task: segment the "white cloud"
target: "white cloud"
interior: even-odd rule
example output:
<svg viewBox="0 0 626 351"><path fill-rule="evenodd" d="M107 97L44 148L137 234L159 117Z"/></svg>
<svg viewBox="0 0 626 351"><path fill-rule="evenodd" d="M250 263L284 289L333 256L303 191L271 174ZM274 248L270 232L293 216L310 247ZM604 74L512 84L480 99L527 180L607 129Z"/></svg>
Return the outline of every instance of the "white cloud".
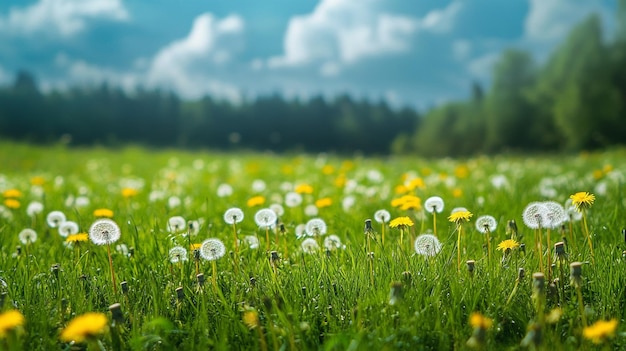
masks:
<svg viewBox="0 0 626 351"><path fill-rule="evenodd" d="M500 56L500 52L490 52L481 56L470 61L467 68L472 77L476 79L486 79L490 77L492 72L492 68L495 63Z"/></svg>
<svg viewBox="0 0 626 351"><path fill-rule="evenodd" d="M235 101L242 99L238 89L231 85L208 77L206 73L207 69L217 65L223 65L229 62L233 55L240 49L244 27L244 21L238 15L231 15L221 20L216 18L211 13L204 13L196 18L188 35L184 38L173 42L159 51L151 61L147 77L148 86L159 86L171 89L188 98L195 98L210 93L216 96Z"/></svg>
<svg viewBox="0 0 626 351"><path fill-rule="evenodd" d="M421 21L421 27L436 33L445 33L450 32L453 28L455 19L462 9L463 5L460 1L454 1L445 8L441 9L434 10L428 13Z"/></svg>
<svg viewBox="0 0 626 351"><path fill-rule="evenodd" d="M452 42L452 51L454 56L456 60L462 61L469 57L470 54L472 50L472 43L468 40L459 39Z"/></svg>
<svg viewBox="0 0 626 351"><path fill-rule="evenodd" d="M36 3L24 8L11 8L7 16L0 16L0 31L7 33L21 35L43 34L48 35L59 35L63 37L70 37L84 30L89 19L104 19L116 21L124 21L128 19L129 15L121 0L40 0Z"/></svg>

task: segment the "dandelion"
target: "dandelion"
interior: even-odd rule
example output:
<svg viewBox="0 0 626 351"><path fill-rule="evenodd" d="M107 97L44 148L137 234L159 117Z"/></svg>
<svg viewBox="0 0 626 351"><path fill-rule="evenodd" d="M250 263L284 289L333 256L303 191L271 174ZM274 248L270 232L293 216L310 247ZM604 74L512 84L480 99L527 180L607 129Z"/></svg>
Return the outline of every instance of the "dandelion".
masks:
<svg viewBox="0 0 626 351"><path fill-rule="evenodd" d="M402 245L403 241L404 229L405 231L408 227L412 227L414 224L409 217L403 216L405 217L398 217L392 220L391 221L389 225L390 228L396 228L400 229L400 244Z"/></svg>
<svg viewBox="0 0 626 351"><path fill-rule="evenodd" d="M311 254L319 251L319 246L316 240L312 238L307 238L301 243L301 247L304 252L307 253Z"/></svg>
<svg viewBox="0 0 626 351"><path fill-rule="evenodd" d="M547 206L540 202L532 202L527 205L523 212L523 220L526 226L535 230L535 244L534 246L536 255L539 257L539 261L540 271L543 272L543 259L541 233L541 228L545 227L549 220L548 218L549 210Z"/></svg>
<svg viewBox="0 0 626 351"><path fill-rule="evenodd" d="M236 224L242 221L244 217L243 211L239 208L234 207L229 209L225 211L223 218L226 223L232 225L233 229L234 241L235 255L235 259L238 260L237 256L238 254L238 246L237 229Z"/></svg>
<svg viewBox="0 0 626 351"><path fill-rule="evenodd" d="M388 223L391 218L391 214L387 210L383 209L380 209L374 213L374 218L378 223L382 224L381 228L381 242L384 246L385 230L386 223Z"/></svg>
<svg viewBox="0 0 626 351"><path fill-rule="evenodd" d="M470 316L469 321L470 326L474 329L471 337L467 342L467 346L471 348L482 348L486 341L486 334L487 330L491 327L493 323L492 319L485 317L481 313L477 312L473 312Z"/></svg>
<svg viewBox="0 0 626 351"><path fill-rule="evenodd" d="M496 230L497 224L497 220L492 216L488 215L484 215L477 218L475 224L477 230L482 233L486 235L488 257L488 261L492 261L491 260L490 232L491 233Z"/></svg>
<svg viewBox="0 0 626 351"><path fill-rule="evenodd" d="M277 220L277 216L275 212L268 208L266 209L262 209L256 212L255 217L255 222L261 229L265 229L266 233L266 249L268 252L270 248L269 229L275 225ZM278 235L277 240L276 244L278 245Z"/></svg>
<svg viewBox="0 0 626 351"><path fill-rule="evenodd" d="M211 261L213 274L212 279L214 288L217 292L217 271L216 262L219 258L223 257L226 252L226 248L222 241L216 238L210 238L205 240L202 244L200 248L200 256L206 260Z"/></svg>
<svg viewBox="0 0 626 351"><path fill-rule="evenodd" d="M461 243L462 223L469 221L472 216L473 216L471 212L467 211L458 211L460 212L455 212L451 214L448 218L449 221L456 224L457 238L457 270L460 274L461 258Z"/></svg>
<svg viewBox="0 0 626 351"><path fill-rule="evenodd" d="M591 238L588 227L586 212L593 204L595 200L595 196L587 192L578 192L570 196L573 205L578 212L582 213L583 226L585 235L589 245L592 261L594 261L593 247Z"/></svg>
<svg viewBox="0 0 626 351"><path fill-rule="evenodd" d="M112 210L105 208L100 208L93 211L93 216L99 218L112 218L114 214Z"/></svg>
<svg viewBox="0 0 626 351"><path fill-rule="evenodd" d="M283 216L285 211L282 205L277 203L275 203L271 205L270 204L269 208L276 213L277 216Z"/></svg>
<svg viewBox="0 0 626 351"><path fill-rule="evenodd" d="M298 206L302 203L303 200L302 195L296 192L289 192L285 194L285 205L288 207L292 208Z"/></svg>
<svg viewBox="0 0 626 351"><path fill-rule="evenodd" d="M23 197L22 196L22 192L16 189L8 189L2 192L4 193L2 194L4 198L12 198L14 199Z"/></svg>
<svg viewBox="0 0 626 351"><path fill-rule="evenodd" d="M324 198L319 199L315 202L315 206L319 209L328 207L332 205L332 200L330 197L326 197Z"/></svg>
<svg viewBox="0 0 626 351"><path fill-rule="evenodd" d="M617 319L612 319L608 321L601 320L583 329L583 337L589 340L595 344L600 344L610 338L614 337L618 322Z"/></svg>
<svg viewBox="0 0 626 351"><path fill-rule="evenodd" d="M509 252L514 249L518 248L520 246L518 242L516 240L510 239L506 239L499 243L498 247L497 245L497 250L500 250L504 252Z"/></svg>
<svg viewBox="0 0 626 351"><path fill-rule="evenodd" d="M34 217L38 214L39 214L43 211L44 207L42 203L37 201L31 201L26 208L26 212L28 216L33 217Z"/></svg>
<svg viewBox="0 0 626 351"><path fill-rule="evenodd" d="M79 228L78 224L72 221L66 221L61 224L60 224L58 228L58 232L62 237L66 237L69 235L75 234L79 232Z"/></svg>
<svg viewBox="0 0 626 351"><path fill-rule="evenodd" d="M129 198L135 197L139 192L137 189L133 188L123 188L121 192L121 193L123 197L128 199Z"/></svg>
<svg viewBox="0 0 626 351"><path fill-rule="evenodd" d="M319 210L314 204L310 204L306 206L304 210L305 215L306 215L310 217L316 216L319 214Z"/></svg>
<svg viewBox="0 0 626 351"><path fill-rule="evenodd" d="M342 248L342 244L341 240L337 235L331 234L325 238L323 244L326 249L331 250L336 250Z"/></svg>
<svg viewBox="0 0 626 351"><path fill-rule="evenodd" d="M307 184L300 184L295 187L294 191L299 194L312 194L313 192L313 188L311 185Z"/></svg>
<svg viewBox="0 0 626 351"><path fill-rule="evenodd" d="M176 263L189 260L188 259L187 255L187 251L184 247L180 246L176 246L169 250L169 258L170 262L175 264Z"/></svg>
<svg viewBox="0 0 626 351"><path fill-rule="evenodd" d="M265 197L260 195L250 198L247 202L247 206L250 207L254 207L262 205L265 203Z"/></svg>
<svg viewBox="0 0 626 351"><path fill-rule="evenodd" d="M167 227L169 232L175 233L179 233L187 229L187 221L181 216L173 216L168 219Z"/></svg>
<svg viewBox="0 0 626 351"><path fill-rule="evenodd" d="M429 234L422 234L417 237L414 243L414 248L417 254L422 256L433 257L437 255L441 251L442 245L436 236Z"/></svg>
<svg viewBox="0 0 626 351"><path fill-rule="evenodd" d="M305 232L310 236L321 236L326 234L327 228L325 221L319 218L315 218L310 220L306 223Z"/></svg>
<svg viewBox="0 0 626 351"><path fill-rule="evenodd" d="M71 342L80 343L92 340L105 333L108 327L108 320L105 314L97 312L88 312L71 320L67 326L62 332L60 336L60 339L65 342Z"/></svg>
<svg viewBox="0 0 626 351"><path fill-rule="evenodd" d="M61 224L66 221L66 217L64 213L60 211L53 211L47 214L46 220L48 224L49 227L54 228L58 227Z"/></svg>
<svg viewBox="0 0 626 351"><path fill-rule="evenodd" d="M115 294L117 294L117 288L111 254L110 245L118 240L121 235L121 231L118 225L113 220L107 219L97 219L91 226L89 230L89 236L92 242L97 245L107 245L107 250L112 282Z"/></svg>
<svg viewBox="0 0 626 351"><path fill-rule="evenodd" d="M80 233L76 234L72 234L67 236L65 242L68 243L76 243L85 242L89 240L89 237L87 233Z"/></svg>
<svg viewBox="0 0 626 351"><path fill-rule="evenodd" d="M4 204L7 208L12 209L16 209L20 208L21 204L17 199L11 198L7 198L9 199L4 200Z"/></svg>
<svg viewBox="0 0 626 351"><path fill-rule="evenodd" d="M548 250L547 251L547 262L552 262L551 257L551 252L550 248L552 244L550 236L551 232L551 229L556 229L560 227L562 223L568 220L564 207L558 203L554 201L547 201L542 203L548 210L546 217L547 226L546 237ZM543 238L539 238L540 240Z"/></svg>
<svg viewBox="0 0 626 351"><path fill-rule="evenodd" d="M250 249L257 249L259 246L260 245L259 240L256 236L250 235L246 235L244 238L244 242L247 244Z"/></svg>
<svg viewBox="0 0 626 351"><path fill-rule="evenodd" d="M188 235L193 236L197 235L199 232L202 225L204 221L203 219L198 219L200 220L189 220L187 221L187 225Z"/></svg>
<svg viewBox="0 0 626 351"><path fill-rule="evenodd" d="M14 330L23 326L25 322L25 319L21 312L17 310L9 310L0 314L0 339L5 338L10 331Z"/></svg>
<svg viewBox="0 0 626 351"><path fill-rule="evenodd" d="M259 179L255 179L257 180L254 180L251 186L253 192L261 192L265 190L266 188L266 184L263 180Z"/></svg>
<svg viewBox="0 0 626 351"><path fill-rule="evenodd" d="M37 239L37 232L32 229L28 228L21 230L18 236L19 240L25 245L28 245L35 242Z"/></svg>
<svg viewBox="0 0 626 351"><path fill-rule="evenodd" d="M233 193L233 188L229 184L223 183L217 187L217 196L221 198L227 197L232 195Z"/></svg>

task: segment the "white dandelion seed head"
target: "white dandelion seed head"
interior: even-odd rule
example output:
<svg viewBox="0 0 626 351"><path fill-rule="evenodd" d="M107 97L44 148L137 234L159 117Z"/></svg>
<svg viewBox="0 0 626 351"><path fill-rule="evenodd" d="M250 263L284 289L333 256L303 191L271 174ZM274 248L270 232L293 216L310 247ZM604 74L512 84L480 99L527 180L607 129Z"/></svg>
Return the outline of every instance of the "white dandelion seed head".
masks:
<svg viewBox="0 0 626 351"><path fill-rule="evenodd" d="M602 182L597 183L595 187L594 188L594 192L595 194L603 196L606 195L608 187L608 185L606 182L602 181Z"/></svg>
<svg viewBox="0 0 626 351"><path fill-rule="evenodd" d="M463 207L456 207L452 209L450 213L452 214L460 212L469 212L467 208Z"/></svg>
<svg viewBox="0 0 626 351"><path fill-rule="evenodd" d="M178 233L187 230L187 221L181 216L173 216L168 219L167 226L168 231L172 233Z"/></svg>
<svg viewBox="0 0 626 351"><path fill-rule="evenodd" d="M46 220L48 224L49 227L54 228L58 227L61 224L66 221L66 217L64 213L60 211L53 211L47 214Z"/></svg>
<svg viewBox="0 0 626 351"><path fill-rule="evenodd" d="M370 169L367 173L367 179L370 181L374 183L379 183L383 181L384 180L384 176L383 175L379 170L375 169Z"/></svg>
<svg viewBox="0 0 626 351"><path fill-rule="evenodd" d="M158 190L154 190L149 193L149 201L151 202L155 202L159 200L161 200L165 198L165 193L162 191Z"/></svg>
<svg viewBox="0 0 626 351"><path fill-rule="evenodd" d="M124 256L128 256L129 255L129 251L127 245L123 244L117 244L115 248L116 251Z"/></svg>
<svg viewBox="0 0 626 351"><path fill-rule="evenodd" d="M424 209L429 212L431 213L435 212L440 213L443 211L444 207L444 202L442 198L438 196L430 196L424 203Z"/></svg>
<svg viewBox="0 0 626 351"><path fill-rule="evenodd" d="M475 222L475 226L478 231L484 234L488 231L492 234L494 232L497 226L497 222L495 218L492 216L488 215L485 215L478 217Z"/></svg>
<svg viewBox="0 0 626 351"><path fill-rule="evenodd" d="M344 211L344 212L348 212L356 203L356 199L354 196L350 195L349 195L342 199L342 207Z"/></svg>
<svg viewBox="0 0 626 351"><path fill-rule="evenodd" d="M28 228L21 230L18 235L19 241L26 245L35 242L37 239L37 233L32 229Z"/></svg>
<svg viewBox="0 0 626 351"><path fill-rule="evenodd" d="M254 218L255 222L261 229L272 228L276 223L278 217L274 211L268 208L264 208L266 209L261 209L257 211Z"/></svg>
<svg viewBox="0 0 626 351"><path fill-rule="evenodd" d="M532 202L527 205L522 214L524 224L531 229L538 229L541 227L545 227L549 223L547 216L549 211L547 207L540 202Z"/></svg>
<svg viewBox="0 0 626 351"><path fill-rule="evenodd" d="M256 236L250 235L246 235L244 238L244 242L247 244L250 249L258 249L259 247L259 240Z"/></svg>
<svg viewBox="0 0 626 351"><path fill-rule="evenodd" d="M282 205L277 203L275 203L269 206L270 209L275 212L278 217L279 215L279 217L284 215L284 209Z"/></svg>
<svg viewBox="0 0 626 351"><path fill-rule="evenodd" d="M79 229L79 228L78 224L72 221L66 221L59 225L58 230L59 235L63 237L67 237L68 235L72 235L78 233Z"/></svg>
<svg viewBox="0 0 626 351"><path fill-rule="evenodd" d="M266 182L260 179L257 179L253 181L252 186L252 190L255 192L263 192L266 188Z"/></svg>
<svg viewBox="0 0 626 351"><path fill-rule="evenodd" d="M171 208L175 208L181 205L182 201L181 200L178 196L170 196L168 199L168 207Z"/></svg>
<svg viewBox="0 0 626 351"><path fill-rule="evenodd" d="M37 201L33 201L28 204L28 205L26 209L26 212L28 216L33 217L43 211L44 207L42 203Z"/></svg>
<svg viewBox="0 0 626 351"><path fill-rule="evenodd" d="M171 263L176 263L189 260L188 259L188 255L187 251L184 247L180 246L175 246L169 250L169 259Z"/></svg>
<svg viewBox="0 0 626 351"><path fill-rule="evenodd" d="M233 193L233 189L231 185L225 183L221 183L217 188L217 196L221 198L231 196Z"/></svg>
<svg viewBox="0 0 626 351"><path fill-rule="evenodd" d="M309 254L314 253L319 251L319 246L316 240L312 238L307 238L301 243L301 247L304 252Z"/></svg>
<svg viewBox="0 0 626 351"><path fill-rule="evenodd" d="M306 236L307 235L306 230L306 224L298 224L295 228L295 234L297 239L300 239Z"/></svg>
<svg viewBox="0 0 626 351"><path fill-rule="evenodd" d="M564 207L566 212L567 220L570 221L578 221L582 220L582 213L578 211L574 205L573 204L572 199L568 198L565 203Z"/></svg>
<svg viewBox="0 0 626 351"><path fill-rule="evenodd" d="M319 213L319 209L314 204L310 204L306 206L304 210L305 215L309 216L310 217L317 216Z"/></svg>
<svg viewBox="0 0 626 351"><path fill-rule="evenodd" d="M432 257L437 255L441 251L442 245L437 238L437 237L431 234L420 234L415 240L414 244L414 248L417 254L424 256L430 256Z"/></svg>
<svg viewBox="0 0 626 351"><path fill-rule="evenodd" d="M569 218L564 207L560 204L554 201L546 201L542 204L547 207L548 211L546 217L547 221L546 226L553 229L560 228L561 224L569 220Z"/></svg>
<svg viewBox="0 0 626 351"><path fill-rule="evenodd" d="M199 220L191 220L187 221L187 228L190 235L194 236L198 234L205 220L201 219L197 219Z"/></svg>
<svg viewBox="0 0 626 351"><path fill-rule="evenodd" d="M77 208L83 208L89 206L90 202L89 198L85 196L79 196L75 199L74 204L74 206Z"/></svg>
<svg viewBox="0 0 626 351"><path fill-rule="evenodd" d="M244 217L244 215L243 211L239 208L231 208L227 210L226 210L224 214L224 221L228 224L233 224L238 223L242 221Z"/></svg>
<svg viewBox="0 0 626 351"><path fill-rule="evenodd" d="M387 223L390 221L391 217L389 210L381 209L374 213L374 218L376 222L383 224L383 223Z"/></svg>
<svg viewBox="0 0 626 351"><path fill-rule="evenodd" d="M320 218L313 218L306 223L305 232L310 236L316 236L325 235L327 231L327 227L325 221Z"/></svg>
<svg viewBox="0 0 626 351"><path fill-rule="evenodd" d="M216 238L209 238L204 241L201 245L200 250L200 256L206 260L213 261L223 257L226 252L226 248L222 241Z"/></svg>
<svg viewBox="0 0 626 351"><path fill-rule="evenodd" d="M117 223L110 219L97 219L91 226L89 230L89 237L94 244L99 245L106 245L114 243L119 239L121 235L121 231Z"/></svg>
<svg viewBox="0 0 626 351"><path fill-rule="evenodd" d="M334 250L342 248L342 244L341 240L337 235L331 234L325 238L323 244L326 249L330 250Z"/></svg>
<svg viewBox="0 0 626 351"><path fill-rule="evenodd" d="M502 174L493 175L490 179L492 186L497 189L500 189L506 186L508 186L508 180L506 176Z"/></svg>
<svg viewBox="0 0 626 351"><path fill-rule="evenodd" d="M302 203L303 199L301 195L295 192L288 192L285 196L285 205L288 207L292 208L298 206Z"/></svg>

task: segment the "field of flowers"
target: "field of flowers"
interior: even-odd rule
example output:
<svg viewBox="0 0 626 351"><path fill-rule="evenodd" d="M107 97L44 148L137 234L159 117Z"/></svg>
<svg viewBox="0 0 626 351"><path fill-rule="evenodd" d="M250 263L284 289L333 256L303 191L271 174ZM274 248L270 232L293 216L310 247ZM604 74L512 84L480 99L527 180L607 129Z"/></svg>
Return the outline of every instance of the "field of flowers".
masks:
<svg viewBox="0 0 626 351"><path fill-rule="evenodd" d="M626 283L625 206L626 150L568 156L474 158L466 160L429 160L406 158L341 158L330 155L303 156L254 153L226 154L203 152L85 149L69 149L0 142L0 350L193 350L224 349L283 350L531 350L626 349Z"/></svg>

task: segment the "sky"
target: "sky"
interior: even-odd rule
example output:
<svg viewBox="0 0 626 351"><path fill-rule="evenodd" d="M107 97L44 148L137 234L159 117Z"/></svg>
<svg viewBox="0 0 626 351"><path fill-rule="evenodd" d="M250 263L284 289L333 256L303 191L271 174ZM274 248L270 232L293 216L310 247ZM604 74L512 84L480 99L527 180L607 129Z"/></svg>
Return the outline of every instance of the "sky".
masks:
<svg viewBox="0 0 626 351"><path fill-rule="evenodd" d="M34 74L42 90L63 89L78 85L110 84L122 87L130 92L138 87L171 90L186 99L195 99L207 94L236 103L260 96L278 93L288 98L304 99L319 95L330 97L347 93L358 99L384 100L391 105L424 108L468 96L472 82L477 81L488 87L492 65L504 49L515 48L530 51L539 63L546 59L572 27L592 13L598 13L603 21L606 33L611 33L617 0L161 0L1 0L0 5L0 84L10 84L18 70L24 69Z"/></svg>

